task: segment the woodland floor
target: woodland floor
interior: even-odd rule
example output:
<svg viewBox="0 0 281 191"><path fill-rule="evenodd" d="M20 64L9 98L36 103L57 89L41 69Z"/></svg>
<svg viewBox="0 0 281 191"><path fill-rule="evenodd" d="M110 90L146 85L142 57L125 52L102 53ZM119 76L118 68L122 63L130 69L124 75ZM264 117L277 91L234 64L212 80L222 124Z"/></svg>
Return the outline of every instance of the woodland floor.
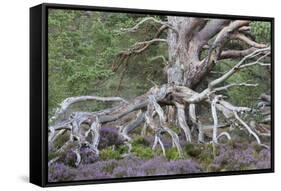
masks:
<svg viewBox="0 0 281 191"><path fill-rule="evenodd" d="M164 134L162 138L165 148L167 148L166 157L163 156L160 147L153 151L151 148L153 143L153 137L148 135L144 138L136 134L133 134L134 137L132 153L128 156L123 156L127 152L127 148L119 138L116 128L108 127L103 127L102 130L100 146L101 152L98 159L94 153L86 149L82 150L81 155L82 159L81 164L76 168L74 164L76 160L74 152L64 153L60 160L49 166L48 179L49 182L81 180L109 179L114 178L134 177L185 174L231 171L240 171L258 169L268 169L271 165L271 154L270 149L263 148L255 143L254 139L249 139L246 132L233 130L231 133L232 137L237 137L236 141L230 141L222 140L222 144L214 146L211 144L185 144L183 133L180 132L180 137L184 152L184 158L179 158L176 149L172 147L171 141ZM49 160L56 155L49 153ZM269 144L270 140L263 139L265 143Z"/></svg>

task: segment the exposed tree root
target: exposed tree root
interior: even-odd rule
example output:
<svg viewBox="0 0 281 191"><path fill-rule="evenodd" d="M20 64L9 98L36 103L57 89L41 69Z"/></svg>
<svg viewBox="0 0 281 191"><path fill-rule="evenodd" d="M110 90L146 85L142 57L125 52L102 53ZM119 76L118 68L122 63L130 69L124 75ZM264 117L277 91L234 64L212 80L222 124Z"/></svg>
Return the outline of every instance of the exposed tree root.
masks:
<svg viewBox="0 0 281 191"><path fill-rule="evenodd" d="M167 133L171 138L173 144L176 148L181 158L183 154L178 135L168 126L166 114L163 109L167 106L175 106L177 113L178 127L183 130L187 142L192 143L193 141L190 128L187 123L185 108L189 107L188 116L192 122L198 129L198 142L204 143L204 126L200 121L195 111L196 105L203 103L207 103L211 105L213 121L213 129L212 143L219 144L218 140L224 135L229 141L231 138L227 132L223 132L218 135L219 121L217 112L221 112L227 120L232 119L232 123L238 122L254 137L258 144L268 148L268 146L262 144L258 135L251 128L239 115L240 113L253 111L251 108L234 106L230 103L223 99L222 95L216 94L221 91L238 86L256 87L256 84L241 83L239 84L230 84L226 86L219 86L223 82L240 70L255 65L262 65L261 60L270 54L270 47L256 50L245 57L231 69L220 77L209 83L208 87L199 93L185 86L172 84L165 84L161 86L152 87L147 93L136 98L130 101L126 101L118 97L108 97L86 96L68 98L64 100L51 119L51 124L49 127L49 136L48 140L50 149L57 149L56 152L64 152L72 142L76 146L72 149L76 155L76 160L75 165L77 166L81 163L80 148L87 145L98 157L99 153L98 147L100 140L100 129L103 124L120 120L125 116L133 112L139 111L136 117L127 124L120 127L119 131L129 149L128 155L133 147L130 143L132 139L129 135L130 132L145 123L142 135L145 136L146 128L150 128L154 134L154 138L153 150L159 143L164 156L166 153L165 148L161 139L161 133ZM66 112L70 106L78 102L90 100L93 101L116 101L121 103L111 108L95 112L74 112L70 114ZM54 141L66 131L70 131L70 139L59 149L52 147ZM81 124L89 127L85 133L81 128ZM252 60L259 56L256 61L248 62L244 62L249 59ZM222 36L216 38L225 38Z"/></svg>
<svg viewBox="0 0 281 191"><path fill-rule="evenodd" d="M184 109L186 107L182 104L180 104L176 102L175 103L177 110L177 117L179 124L179 125L183 130L185 134L186 140L188 142L192 142L191 134L189 126L187 124L186 119L185 115L186 116Z"/></svg>

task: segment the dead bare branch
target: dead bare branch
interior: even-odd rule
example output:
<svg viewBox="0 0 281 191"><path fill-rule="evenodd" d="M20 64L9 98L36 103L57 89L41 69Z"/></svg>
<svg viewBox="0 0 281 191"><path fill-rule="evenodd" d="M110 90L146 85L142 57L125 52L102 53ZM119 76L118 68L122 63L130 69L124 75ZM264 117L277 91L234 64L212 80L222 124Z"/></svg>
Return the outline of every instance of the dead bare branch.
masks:
<svg viewBox="0 0 281 191"><path fill-rule="evenodd" d="M252 47L259 48L265 48L269 45L263 44L261 44L254 41L249 38L245 35L240 33L237 33L233 35L233 37L240 40L244 42Z"/></svg>
<svg viewBox="0 0 281 191"><path fill-rule="evenodd" d="M240 69L243 68L248 67L255 64L258 64L259 61L265 57L268 56L269 53L266 54L262 56L254 62L247 64L245 64L245 62L247 59L255 57L261 53L270 51L270 47L265 47L267 48L259 49L246 56L231 69L229 71L219 78L215 80L210 83L209 84L209 88L211 89L218 85L219 84L223 82L233 75L236 72Z"/></svg>
<svg viewBox="0 0 281 191"><path fill-rule="evenodd" d="M119 32L118 30L119 34L121 32L125 33L123 32L129 32L133 33L137 31L141 25L142 25L147 22L150 22L160 24L164 26L173 29L171 30L175 30L172 26L167 23L169 22L165 22L157 19L153 17L144 17L143 19L139 21L136 25L130 28L121 28Z"/></svg>
<svg viewBox="0 0 281 191"><path fill-rule="evenodd" d="M226 50L222 51L218 59L220 60L232 58L241 58L252 53L253 52L257 50L257 48L253 47L250 48L242 50Z"/></svg>

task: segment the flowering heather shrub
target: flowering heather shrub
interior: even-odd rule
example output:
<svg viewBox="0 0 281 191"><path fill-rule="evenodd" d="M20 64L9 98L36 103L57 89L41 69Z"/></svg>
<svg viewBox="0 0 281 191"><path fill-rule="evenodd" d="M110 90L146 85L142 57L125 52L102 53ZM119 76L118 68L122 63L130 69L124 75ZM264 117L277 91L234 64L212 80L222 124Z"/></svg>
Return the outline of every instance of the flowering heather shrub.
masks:
<svg viewBox="0 0 281 191"><path fill-rule="evenodd" d="M271 154L270 150L266 149L263 149L259 154L259 159L256 165L256 168L259 169L266 169L270 168L271 164Z"/></svg>
<svg viewBox="0 0 281 191"><path fill-rule="evenodd" d="M102 158L97 159L95 155L88 148L81 148L81 155L82 161L78 168L71 168L75 161L76 157L74 152L69 152L63 159L63 164L61 159L53 164L49 168L49 181L52 182L58 181L79 180L104 179L130 177L151 176L162 175L185 174L204 172L233 171L237 170L260 169L270 168L270 160L271 154L270 150L261 147L254 144L244 143L234 143L216 145L215 150L213 150L212 144L208 145L197 144L199 145L188 145L184 148L186 159L175 160L162 156L161 152L147 158L136 155L131 155L124 158L119 157L115 159L110 158L114 155L108 155L103 161ZM145 147L142 143L134 145L138 148L152 149L149 147ZM118 149L113 150L110 146L105 149L101 150L101 155L104 150L118 152ZM170 150L169 147L166 151Z"/></svg>
<svg viewBox="0 0 281 191"><path fill-rule="evenodd" d="M106 161L99 161L95 163L87 165L80 165L76 170L76 178L75 176L74 180L85 180L96 179L100 179L113 178L112 173L112 172L117 166L118 165L116 160L110 160Z"/></svg>
<svg viewBox="0 0 281 191"><path fill-rule="evenodd" d="M90 149L85 147L80 149L81 159L81 164L88 164L93 163L97 161L98 161L98 157L95 152L94 152Z"/></svg>
<svg viewBox="0 0 281 191"><path fill-rule="evenodd" d="M169 175L176 174L182 174L197 173L201 171L199 164L192 160L172 160L168 161L166 158L162 157L156 157L143 163L140 168L144 170L147 176L152 175L166 175L171 174Z"/></svg>
<svg viewBox="0 0 281 191"><path fill-rule="evenodd" d="M144 162L140 167L145 173L147 175L157 175L166 174L164 173L167 172L166 168L165 164L169 161L167 159L163 157L158 156Z"/></svg>
<svg viewBox="0 0 281 191"><path fill-rule="evenodd" d="M75 176L75 172L70 169L69 167L62 163L55 163L48 167L48 181L51 182L63 181L72 180Z"/></svg>
<svg viewBox="0 0 281 191"><path fill-rule="evenodd" d="M253 145L249 144L236 143L236 144L231 147L230 147L226 145L219 145L219 155L215 157L215 158L212 165L217 165L219 166L221 170L241 170L254 169L269 168L270 166L270 150L266 149L262 149L258 154Z"/></svg>
<svg viewBox="0 0 281 191"><path fill-rule="evenodd" d="M75 167L75 163L77 158L76 153L75 155L74 151L71 150L65 154L65 158L62 158L61 161L62 161L67 165L73 167Z"/></svg>
<svg viewBox="0 0 281 191"><path fill-rule="evenodd" d="M55 163L49 170L49 181L53 181L80 180L101 179L131 177L149 176L173 174L182 174L202 172L199 166L194 160L185 160L169 161L163 157L156 157L152 159L148 160L144 160L134 157L130 157L120 160L114 160L100 161L90 164L82 164L77 168L70 168L61 163Z"/></svg>
<svg viewBox="0 0 281 191"><path fill-rule="evenodd" d="M271 158L271 154L270 150L266 149L264 149L260 151L259 155L259 159L262 160L270 160Z"/></svg>
<svg viewBox="0 0 281 191"><path fill-rule="evenodd" d="M146 160L143 160L137 157L133 156L127 156L129 157L123 158L124 159L118 161L118 165L121 166L128 167L132 166L136 166L138 167L142 165L145 161ZM147 161L149 161L148 159Z"/></svg>
<svg viewBox="0 0 281 191"><path fill-rule="evenodd" d="M134 156L130 156L118 161L118 164L117 168L114 169L113 173L113 177L129 177L144 176L146 175L143 170L140 166L146 161Z"/></svg>
<svg viewBox="0 0 281 191"><path fill-rule="evenodd" d="M122 144L122 139L119 135L118 133L118 129L113 127L102 127L100 133L100 138L99 149L101 149L114 145L116 146Z"/></svg>
<svg viewBox="0 0 281 191"><path fill-rule="evenodd" d="M201 169L198 163L193 160L176 160L174 161L169 161L167 165L166 164L168 171L167 175L168 174L170 173L168 172L172 172L172 174L185 174L196 173L201 172Z"/></svg>
<svg viewBox="0 0 281 191"><path fill-rule="evenodd" d="M146 176L145 172L141 169L137 167L134 166L130 167L126 167L120 166L116 168L115 168L113 172L112 176L116 178L131 177L133 177Z"/></svg>

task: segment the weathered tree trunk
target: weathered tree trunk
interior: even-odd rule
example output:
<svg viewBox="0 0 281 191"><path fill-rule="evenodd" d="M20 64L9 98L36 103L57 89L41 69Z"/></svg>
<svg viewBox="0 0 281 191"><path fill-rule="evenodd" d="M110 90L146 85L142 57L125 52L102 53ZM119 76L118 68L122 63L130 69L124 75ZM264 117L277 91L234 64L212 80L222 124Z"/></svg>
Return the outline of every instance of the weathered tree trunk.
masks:
<svg viewBox="0 0 281 191"><path fill-rule="evenodd" d="M197 70L195 66L199 63L199 45L197 41L192 40L196 26L198 25L203 23L202 19L196 19L183 17L179 17L169 16L168 19L168 23L176 30L169 29L167 36L168 51L169 59L169 65L166 71L167 79L169 84L184 86L192 88L194 83L194 79L203 77L201 76L196 76L195 70ZM167 110L168 122L170 123L174 123L176 116L176 110L175 106L168 106Z"/></svg>
<svg viewBox="0 0 281 191"><path fill-rule="evenodd" d="M183 66L186 65L189 59L187 58L189 57L187 53L188 51L188 45L187 45L184 33L184 29L183 28L186 23L180 23L186 20L185 18L175 17L168 17L168 22L179 31L179 35L174 31L170 29L168 32L167 39L168 47L169 63L169 67L167 70L167 75L168 83L178 85L184 85L184 79L183 81L184 73Z"/></svg>
<svg viewBox="0 0 281 191"><path fill-rule="evenodd" d="M168 16L168 23L176 30L169 29L167 37L169 60L170 65L167 71L167 75L168 83L185 86L190 88L194 88L203 78L207 71L211 69L212 61L209 59L200 60L200 55L204 46L208 47L208 41L224 27L229 21L221 19L215 19L208 23L207 24L207 20L200 18L194 18Z"/></svg>

